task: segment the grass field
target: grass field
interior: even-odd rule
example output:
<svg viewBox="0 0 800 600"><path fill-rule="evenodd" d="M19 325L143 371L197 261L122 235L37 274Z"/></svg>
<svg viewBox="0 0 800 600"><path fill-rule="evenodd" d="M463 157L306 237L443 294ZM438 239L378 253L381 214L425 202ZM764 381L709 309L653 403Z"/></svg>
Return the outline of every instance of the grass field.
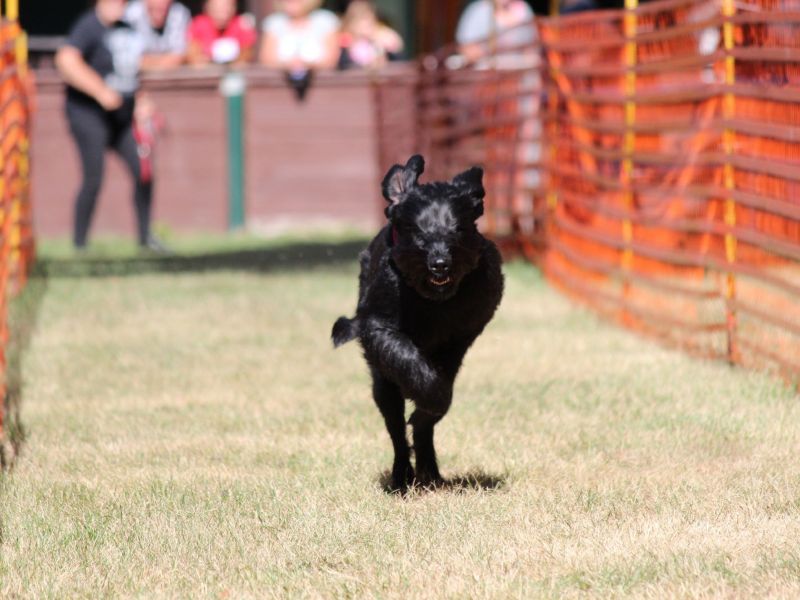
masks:
<svg viewBox="0 0 800 600"><path fill-rule="evenodd" d="M74 261L60 245L44 246L42 273L16 308L16 329L28 332L19 367L24 385L19 416L26 435L14 469L3 478L0 494L0 598L190 597L207 598L377 597L381 598L682 597L799 597L800 588L800 401L775 379L685 357L600 322L550 289L535 270L523 264L507 265L507 293L497 317L467 356L452 410L436 431L442 473L455 482L446 490L400 498L381 491L392 453L381 419L371 400L365 367L355 343L333 352L327 339L333 319L354 309L357 241L331 239L319 246L298 240L267 244L250 240L185 242L186 258L140 259L112 245Z"/></svg>

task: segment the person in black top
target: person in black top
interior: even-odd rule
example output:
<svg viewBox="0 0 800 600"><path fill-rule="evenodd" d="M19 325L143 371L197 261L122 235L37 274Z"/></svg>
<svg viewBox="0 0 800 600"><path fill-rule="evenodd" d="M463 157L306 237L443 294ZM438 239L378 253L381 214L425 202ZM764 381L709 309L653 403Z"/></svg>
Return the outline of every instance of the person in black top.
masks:
<svg viewBox="0 0 800 600"><path fill-rule="evenodd" d="M143 41L133 28L122 21L127 0L97 0L95 7L81 16L72 28L64 44L56 53L56 66L67 84L66 103L66 115L80 154L82 173L82 182L75 204L73 244L80 249L86 246L89 227L102 181L106 148L113 148L122 158L134 178L134 201L138 225L138 243L143 247L158 250L164 250L150 233L150 219L152 196L152 180L144 181L141 175L140 163L133 131L135 94L138 87L139 62L143 51Z"/></svg>

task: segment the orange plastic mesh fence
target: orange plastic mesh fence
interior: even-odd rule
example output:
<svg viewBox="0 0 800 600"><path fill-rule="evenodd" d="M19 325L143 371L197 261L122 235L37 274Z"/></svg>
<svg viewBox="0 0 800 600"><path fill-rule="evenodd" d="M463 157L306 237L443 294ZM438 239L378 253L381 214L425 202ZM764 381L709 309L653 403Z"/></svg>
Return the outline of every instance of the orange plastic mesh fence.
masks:
<svg viewBox="0 0 800 600"><path fill-rule="evenodd" d="M384 78L376 83L381 171L415 151L426 154L437 178L474 164L484 165L487 191L485 230L508 250L518 251L542 266L549 280L562 290L621 323L699 353L751 367L777 370L796 383L800 377L800 0L663 0L640 5L628 0L625 9L538 20L515 38L529 41L511 48L502 34L483 43L481 55L469 64L451 48L422 59L415 79ZM398 102L398 88L408 99Z"/></svg>
<svg viewBox="0 0 800 600"><path fill-rule="evenodd" d="M24 287L34 256L34 245L29 194L29 142L32 93L33 88L27 66L26 40L17 20L16 2L7 1L0 4L0 396L3 400L0 406L0 443L5 433L7 342L9 337L8 308L9 298Z"/></svg>

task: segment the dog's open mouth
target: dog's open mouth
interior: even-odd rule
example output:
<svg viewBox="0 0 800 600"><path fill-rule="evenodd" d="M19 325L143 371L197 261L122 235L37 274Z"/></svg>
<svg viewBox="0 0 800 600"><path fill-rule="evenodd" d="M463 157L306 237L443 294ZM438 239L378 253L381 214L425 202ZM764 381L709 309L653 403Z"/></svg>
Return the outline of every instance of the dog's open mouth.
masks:
<svg viewBox="0 0 800 600"><path fill-rule="evenodd" d="M447 285L452 282L452 278L449 276L445 276L439 277L435 276L431 276L427 279L431 284L435 286L440 287Z"/></svg>

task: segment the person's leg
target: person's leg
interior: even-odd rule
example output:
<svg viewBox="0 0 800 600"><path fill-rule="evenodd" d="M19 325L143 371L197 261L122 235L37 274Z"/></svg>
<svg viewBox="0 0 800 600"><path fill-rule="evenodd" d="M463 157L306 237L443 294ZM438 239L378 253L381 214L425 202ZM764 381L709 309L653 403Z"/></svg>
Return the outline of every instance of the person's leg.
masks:
<svg viewBox="0 0 800 600"><path fill-rule="evenodd" d="M153 186L152 179L146 182L142 181L140 160L137 149L137 144L133 132L132 123L120 129L113 142L114 148L126 164L132 176L134 184L133 196L136 213L138 242L142 246L146 246L151 239L150 230L150 224Z"/></svg>
<svg viewBox="0 0 800 600"><path fill-rule="evenodd" d="M74 244L78 249L86 246L89 228L103 178L104 164L104 154L109 138L109 132L105 117L101 111L86 107L67 107L67 115L71 132L79 151L82 173L82 182L75 201L73 239Z"/></svg>

